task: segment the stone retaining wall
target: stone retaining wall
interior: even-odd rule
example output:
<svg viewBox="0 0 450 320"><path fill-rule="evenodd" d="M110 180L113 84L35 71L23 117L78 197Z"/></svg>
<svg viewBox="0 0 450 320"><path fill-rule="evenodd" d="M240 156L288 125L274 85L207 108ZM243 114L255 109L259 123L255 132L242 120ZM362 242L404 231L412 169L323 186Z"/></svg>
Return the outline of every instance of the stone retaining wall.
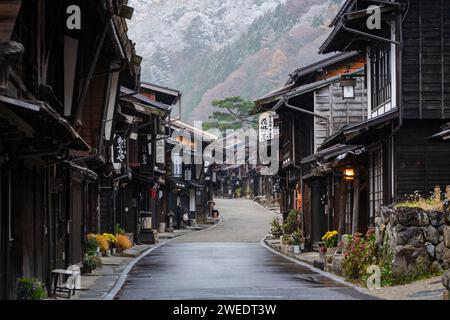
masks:
<svg viewBox="0 0 450 320"><path fill-rule="evenodd" d="M420 208L412 207L382 207L379 214L375 219L376 232L376 236L378 243L387 246L394 257L393 266L393 273L399 275L416 271L420 266L432 271L439 271L443 269L450 269L450 211L447 209L443 211L427 211Z"/></svg>

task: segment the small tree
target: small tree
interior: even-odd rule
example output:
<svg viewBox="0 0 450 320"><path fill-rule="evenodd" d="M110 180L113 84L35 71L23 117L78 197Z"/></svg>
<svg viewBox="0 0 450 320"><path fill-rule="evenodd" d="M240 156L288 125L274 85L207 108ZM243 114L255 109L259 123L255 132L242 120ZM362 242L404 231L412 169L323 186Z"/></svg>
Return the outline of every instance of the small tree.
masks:
<svg viewBox="0 0 450 320"><path fill-rule="evenodd" d="M219 110L214 112L209 116L209 120L203 124L203 129L206 130L214 128L224 132L228 129L252 128L256 126L256 121L249 115L254 106L254 102L246 100L241 97L229 97L222 100L213 100L211 104Z"/></svg>

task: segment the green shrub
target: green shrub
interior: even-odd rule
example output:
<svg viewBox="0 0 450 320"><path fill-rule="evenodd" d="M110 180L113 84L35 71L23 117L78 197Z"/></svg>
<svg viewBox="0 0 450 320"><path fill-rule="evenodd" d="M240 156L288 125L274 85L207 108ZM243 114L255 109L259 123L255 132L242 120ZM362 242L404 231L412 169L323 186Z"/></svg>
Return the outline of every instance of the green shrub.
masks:
<svg viewBox="0 0 450 320"><path fill-rule="evenodd" d="M285 234L282 236L283 242L283 244L288 245L293 245L293 241L292 236L291 234Z"/></svg>
<svg viewBox="0 0 450 320"><path fill-rule="evenodd" d="M282 234L283 230L282 231L282 227L277 218L273 218L273 219L271 223L271 233L274 234Z"/></svg>
<svg viewBox="0 0 450 320"><path fill-rule="evenodd" d="M360 234L355 234L348 242L345 249L344 258L342 266L345 277L349 280L355 281L362 280L367 274L367 268L372 265L377 263L377 246L375 236L373 233L369 233L364 236Z"/></svg>
<svg viewBox="0 0 450 320"><path fill-rule="evenodd" d="M298 230L300 225L299 224L299 212L296 210L292 210L288 213L287 217L284 222L283 227L283 232L286 234L291 234Z"/></svg>
<svg viewBox="0 0 450 320"><path fill-rule="evenodd" d="M116 224L115 228L115 232L116 236L118 234L125 234L126 232L126 230L119 225L121 224Z"/></svg>
<svg viewBox="0 0 450 320"><path fill-rule="evenodd" d="M291 236L292 245L300 245L300 243L304 241L303 233L302 232L297 230Z"/></svg>
<svg viewBox="0 0 450 320"><path fill-rule="evenodd" d="M98 241L95 238L91 237L86 240L86 254L90 256L95 256L97 252L97 248L100 246Z"/></svg>
<svg viewBox="0 0 450 320"><path fill-rule="evenodd" d="M96 256L85 255L84 259L83 260L83 266L84 270L88 272L102 267L102 262L100 257Z"/></svg>
<svg viewBox="0 0 450 320"><path fill-rule="evenodd" d="M46 297L46 293L44 288L41 282L35 278L19 278L18 281L18 300L42 300Z"/></svg>
<svg viewBox="0 0 450 320"><path fill-rule="evenodd" d="M395 276L392 271L394 256L388 245L379 246L376 242L375 236L372 232L368 232L364 237L360 234L349 237L345 248L344 258L342 266L345 279L365 285L367 280L370 275L367 272L368 267L372 265L379 266L381 273L381 285L386 286L399 285L409 283L414 281L428 278L437 275L430 272L426 263L419 260L417 263L417 268L412 272L406 273L399 276Z"/></svg>

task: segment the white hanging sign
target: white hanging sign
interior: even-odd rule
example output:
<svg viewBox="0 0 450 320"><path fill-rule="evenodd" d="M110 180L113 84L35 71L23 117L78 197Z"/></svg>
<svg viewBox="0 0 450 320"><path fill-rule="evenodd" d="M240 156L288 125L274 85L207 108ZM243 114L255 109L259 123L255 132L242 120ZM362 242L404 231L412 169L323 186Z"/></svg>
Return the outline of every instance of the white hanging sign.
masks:
<svg viewBox="0 0 450 320"><path fill-rule="evenodd" d="M183 157L179 155L173 155L172 158L172 173L173 177L180 178L182 177L182 167Z"/></svg>
<svg viewBox="0 0 450 320"><path fill-rule="evenodd" d="M156 163L160 164L164 164L165 162L165 140L162 135L157 135L156 148Z"/></svg>
<svg viewBox="0 0 450 320"><path fill-rule="evenodd" d="M261 141L265 141L270 140L274 138L274 125L275 113L273 112L265 112L260 115L259 120L259 140Z"/></svg>

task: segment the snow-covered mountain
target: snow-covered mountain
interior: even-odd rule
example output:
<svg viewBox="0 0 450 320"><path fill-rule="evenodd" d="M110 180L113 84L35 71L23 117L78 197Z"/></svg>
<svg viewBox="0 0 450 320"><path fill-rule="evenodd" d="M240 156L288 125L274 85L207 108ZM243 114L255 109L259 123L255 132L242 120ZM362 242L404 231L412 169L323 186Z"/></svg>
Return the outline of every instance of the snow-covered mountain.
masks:
<svg viewBox="0 0 450 320"><path fill-rule="evenodd" d="M287 74L300 65L317 59L317 47L328 31L325 27L337 9L342 0L129 0L129 4L136 9L133 18L129 23L130 38L137 43L137 52L144 57L142 75L143 80L180 89L184 94L183 102L185 119L206 118L211 110L210 100L231 95L239 95L251 99L282 84Z"/></svg>

